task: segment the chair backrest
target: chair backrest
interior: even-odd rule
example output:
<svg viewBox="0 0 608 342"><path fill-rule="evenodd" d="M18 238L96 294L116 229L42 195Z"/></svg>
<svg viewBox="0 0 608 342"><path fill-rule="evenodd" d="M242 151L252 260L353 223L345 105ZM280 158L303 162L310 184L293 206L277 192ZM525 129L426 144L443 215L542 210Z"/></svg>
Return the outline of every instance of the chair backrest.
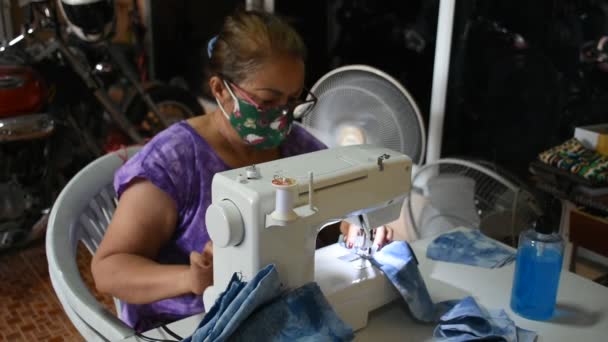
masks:
<svg viewBox="0 0 608 342"><path fill-rule="evenodd" d="M121 156L120 152L105 155L92 162L74 176L59 195L50 213L46 237L46 249L52 285L66 313L80 333L88 341L120 340L133 335L134 331L96 300L81 278L78 268L76 257L78 244L81 240L92 254L96 251L114 212L116 205L116 198L113 186L114 173L124 163L125 157L131 158L141 147L131 147L126 150L125 156Z"/></svg>

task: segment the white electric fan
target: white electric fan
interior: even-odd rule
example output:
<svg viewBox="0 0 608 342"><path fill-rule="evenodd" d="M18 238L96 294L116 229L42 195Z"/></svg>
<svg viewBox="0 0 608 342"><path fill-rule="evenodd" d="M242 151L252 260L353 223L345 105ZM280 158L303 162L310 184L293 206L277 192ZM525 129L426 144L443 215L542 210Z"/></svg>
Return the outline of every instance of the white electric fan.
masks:
<svg viewBox="0 0 608 342"><path fill-rule="evenodd" d="M302 119L303 126L329 147L369 143L385 147L403 153L411 158L414 163L420 165L424 160L426 139L424 125L419 109L409 92L396 80L387 74L373 67L362 65L350 65L335 69L324 76L310 90L319 99L313 111Z"/></svg>
<svg viewBox="0 0 608 342"><path fill-rule="evenodd" d="M374 144L398 151L410 157L413 162L413 172L424 162L426 148L426 137L424 125L419 109L409 92L396 80L387 74L375 68L364 65L350 65L335 69L324 76L311 89L318 99L317 105L302 121L304 127L329 147L359 144ZM394 238L400 240L411 240L415 235L408 218L408 205L404 204L400 219L394 223Z"/></svg>
<svg viewBox="0 0 608 342"><path fill-rule="evenodd" d="M433 236L460 226L479 229L486 235L516 247L517 237L522 230L530 227L530 223L542 215L542 210L533 194L521 180L491 162L449 158L445 158L428 163L417 170L412 179L412 191L407 205L412 226L418 238Z"/></svg>

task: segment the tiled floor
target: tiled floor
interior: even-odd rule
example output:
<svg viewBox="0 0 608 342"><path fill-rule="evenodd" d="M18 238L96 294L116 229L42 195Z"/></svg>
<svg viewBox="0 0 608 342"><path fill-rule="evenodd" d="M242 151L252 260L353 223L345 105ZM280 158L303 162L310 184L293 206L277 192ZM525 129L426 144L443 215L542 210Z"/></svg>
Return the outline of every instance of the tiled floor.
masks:
<svg viewBox="0 0 608 342"><path fill-rule="evenodd" d="M47 341L51 342L70 341L84 341L68 319L55 295L49 279L48 268L44 247L44 242L40 241L25 249L0 255L0 341ZM92 276L85 271L89 270L90 255L82 245L79 249L78 258L79 267L83 272L85 281L88 285L92 284ZM111 297L96 295L107 307L113 310L113 303Z"/></svg>

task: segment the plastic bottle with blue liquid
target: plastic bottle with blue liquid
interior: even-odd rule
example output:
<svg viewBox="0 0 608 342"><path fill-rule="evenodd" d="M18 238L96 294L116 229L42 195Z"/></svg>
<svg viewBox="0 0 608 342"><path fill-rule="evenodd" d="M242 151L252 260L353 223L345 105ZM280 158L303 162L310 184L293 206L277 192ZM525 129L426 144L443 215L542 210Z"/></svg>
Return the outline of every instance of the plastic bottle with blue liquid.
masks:
<svg viewBox="0 0 608 342"><path fill-rule="evenodd" d="M523 317L534 320L549 320L554 314L563 258L564 244L562 237L554 231L544 218L540 218L533 225L532 229L526 230L520 234L510 305L513 311Z"/></svg>

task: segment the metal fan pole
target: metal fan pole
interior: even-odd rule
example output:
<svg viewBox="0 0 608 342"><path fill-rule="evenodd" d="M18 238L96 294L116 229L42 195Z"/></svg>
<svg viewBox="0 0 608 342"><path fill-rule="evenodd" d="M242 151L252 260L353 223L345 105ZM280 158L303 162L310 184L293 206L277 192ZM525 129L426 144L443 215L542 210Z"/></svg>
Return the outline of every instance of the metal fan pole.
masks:
<svg viewBox="0 0 608 342"><path fill-rule="evenodd" d="M454 13L455 9L455 0L440 0L434 63L432 91L429 125L429 131L427 147L427 162L433 162L440 158L447 91L450 60Z"/></svg>

